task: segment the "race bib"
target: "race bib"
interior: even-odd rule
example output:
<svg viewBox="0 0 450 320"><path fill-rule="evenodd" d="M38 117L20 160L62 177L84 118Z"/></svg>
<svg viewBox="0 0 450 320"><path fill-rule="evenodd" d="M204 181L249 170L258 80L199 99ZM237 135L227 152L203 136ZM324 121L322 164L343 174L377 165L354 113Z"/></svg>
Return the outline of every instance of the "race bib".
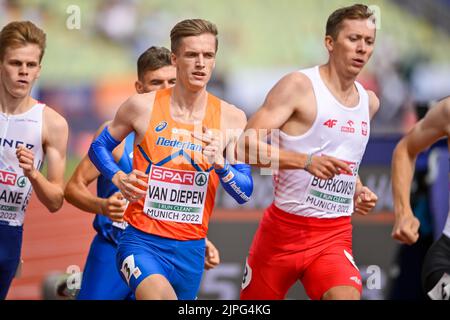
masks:
<svg viewBox="0 0 450 320"><path fill-rule="evenodd" d="M352 170L352 174L342 173L331 179L323 180L313 176L306 190L304 203L313 208L322 211L335 215L351 215L353 208L353 199L355 192L359 164L352 162L344 161L349 165Z"/></svg>
<svg viewBox="0 0 450 320"><path fill-rule="evenodd" d="M204 172L188 171L167 168L156 166L152 166L149 176L148 189L144 205L144 213L153 219L183 223L202 224L202 220L208 185L209 173Z"/></svg>

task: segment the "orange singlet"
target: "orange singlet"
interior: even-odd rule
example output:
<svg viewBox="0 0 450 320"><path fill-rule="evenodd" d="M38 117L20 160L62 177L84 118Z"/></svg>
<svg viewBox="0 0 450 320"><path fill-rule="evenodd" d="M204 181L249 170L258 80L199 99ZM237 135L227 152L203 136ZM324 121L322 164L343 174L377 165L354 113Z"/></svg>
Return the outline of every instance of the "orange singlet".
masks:
<svg viewBox="0 0 450 320"><path fill-rule="evenodd" d="M151 115L150 122L142 142L134 147L133 168L144 172L149 175L147 195L142 199L129 205L124 216L125 221L141 231L167 238L182 240L189 240L205 238L207 234L209 219L213 209L216 191L219 179L212 166L202 154L203 148L202 142L193 138L190 133L194 131L194 125L177 122L172 119L170 112L170 100L172 88L157 91ZM208 93L207 106L202 124L205 128L220 130L221 106L221 100ZM197 126L197 130L202 127Z"/></svg>

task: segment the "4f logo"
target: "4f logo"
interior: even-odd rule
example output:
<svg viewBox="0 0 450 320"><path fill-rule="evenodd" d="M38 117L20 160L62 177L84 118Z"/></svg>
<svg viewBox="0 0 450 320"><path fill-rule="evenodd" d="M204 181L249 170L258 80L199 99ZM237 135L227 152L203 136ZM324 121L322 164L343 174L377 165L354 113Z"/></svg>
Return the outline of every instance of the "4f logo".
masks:
<svg viewBox="0 0 450 320"><path fill-rule="evenodd" d="M327 128L332 128L337 124L337 120L333 119L331 119L327 120L327 121L323 123L323 125L329 127Z"/></svg>

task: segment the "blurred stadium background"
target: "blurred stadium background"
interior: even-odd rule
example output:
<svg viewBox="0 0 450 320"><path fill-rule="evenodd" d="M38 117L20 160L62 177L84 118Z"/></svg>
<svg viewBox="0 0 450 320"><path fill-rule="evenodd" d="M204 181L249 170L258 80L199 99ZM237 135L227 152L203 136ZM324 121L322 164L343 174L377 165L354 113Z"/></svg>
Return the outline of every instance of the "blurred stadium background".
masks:
<svg viewBox="0 0 450 320"><path fill-rule="evenodd" d="M213 21L219 28L219 49L214 77L209 88L212 92L244 109L248 116L259 107L271 86L285 73L325 62L327 57L323 44L325 24L328 15L338 7L356 2L340 0L217 0L213 1L203 0L0 0L0 26L14 20L31 20L46 31L48 39L42 74L32 94L65 116L70 125L68 177L81 157L86 153L95 129L104 121L111 118L120 104L134 92L135 63L139 54L151 45L169 46L169 31L180 19L198 17ZM392 151L400 136L414 124L433 102L450 94L450 0L421 1L411 0L372 0L366 4L374 6L379 18L379 28L374 56L359 79L367 88L375 91L381 101L381 109L372 124L372 134L361 172L362 180L377 193L380 199L376 210L369 217L354 217L354 253L364 279L364 299L423 299L418 289L419 273L422 252L443 227L442 220L448 209L448 154L445 142L439 144L418 161L420 176L416 178L414 204L421 213L423 243L405 249L389 238L393 220L389 169ZM74 265L82 270L90 242L94 234L91 224L93 216L83 213L66 203L61 211L52 215L34 197L26 216L21 277L14 280L7 299L42 299L48 296L42 284L53 275L68 271ZM238 208L231 198L221 192L217 199L217 207L210 226L209 238L220 248L222 261L220 266L204 274L199 299L237 299L246 255L263 210L272 200L271 177L255 171L254 177L257 187L249 204ZM289 299L306 299L299 284L289 292Z"/></svg>

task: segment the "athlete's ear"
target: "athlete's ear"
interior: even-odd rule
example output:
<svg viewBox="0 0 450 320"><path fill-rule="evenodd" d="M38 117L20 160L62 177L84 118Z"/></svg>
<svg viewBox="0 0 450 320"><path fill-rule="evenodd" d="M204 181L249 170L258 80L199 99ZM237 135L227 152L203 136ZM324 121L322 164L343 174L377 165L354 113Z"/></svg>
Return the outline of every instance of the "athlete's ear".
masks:
<svg viewBox="0 0 450 320"><path fill-rule="evenodd" d="M144 93L144 87L141 81L137 80L135 83L135 88L137 93L140 94Z"/></svg>
<svg viewBox="0 0 450 320"><path fill-rule="evenodd" d="M333 36L327 35L324 40L325 46L329 52L332 52L334 48L334 39L331 37Z"/></svg>
<svg viewBox="0 0 450 320"><path fill-rule="evenodd" d="M171 53L171 64L174 66L176 66L176 58L177 58L175 54L173 53Z"/></svg>

